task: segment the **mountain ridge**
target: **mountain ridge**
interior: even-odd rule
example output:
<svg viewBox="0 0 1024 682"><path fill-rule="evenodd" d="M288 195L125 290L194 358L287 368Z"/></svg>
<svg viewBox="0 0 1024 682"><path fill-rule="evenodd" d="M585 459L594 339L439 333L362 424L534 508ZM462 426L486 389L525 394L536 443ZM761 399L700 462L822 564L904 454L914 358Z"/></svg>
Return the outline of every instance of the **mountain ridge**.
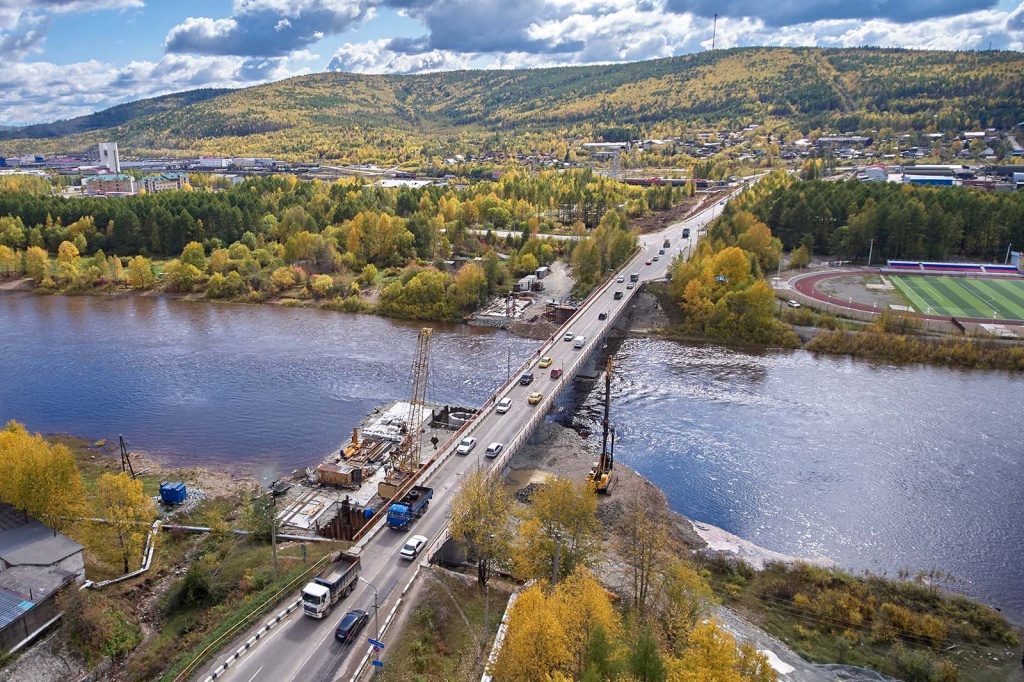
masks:
<svg viewBox="0 0 1024 682"><path fill-rule="evenodd" d="M688 130L773 121L795 129L848 131L868 128L923 129L930 125L941 130L992 125L1013 126L1020 117L1019 94L1024 84L1024 55L1012 51L950 52L871 48L771 48L726 49L642 62L520 70L474 70L405 75L366 75L327 71L237 90L193 91L125 104L87 116L79 131L49 123L0 133L0 153L88 146L102 139L116 140L127 153L245 155L356 160L374 156L372 149L390 149L387 155L401 161L401 150L418 147L422 155L489 145L572 138L597 139L618 136L670 137Z"/></svg>

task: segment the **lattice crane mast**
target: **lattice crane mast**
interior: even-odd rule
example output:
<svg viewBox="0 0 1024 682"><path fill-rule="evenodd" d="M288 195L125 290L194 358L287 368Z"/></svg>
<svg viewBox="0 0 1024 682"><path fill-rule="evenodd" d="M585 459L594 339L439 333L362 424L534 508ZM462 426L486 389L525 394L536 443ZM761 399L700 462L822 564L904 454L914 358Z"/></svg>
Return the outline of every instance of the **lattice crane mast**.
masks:
<svg viewBox="0 0 1024 682"><path fill-rule="evenodd" d="M419 335L411 372L411 393L409 413L405 421L406 434L399 447L391 459L391 471L407 474L412 474L419 470L422 445L420 431L423 409L426 403L426 390L429 371L429 359L432 336L432 328L422 328Z"/></svg>

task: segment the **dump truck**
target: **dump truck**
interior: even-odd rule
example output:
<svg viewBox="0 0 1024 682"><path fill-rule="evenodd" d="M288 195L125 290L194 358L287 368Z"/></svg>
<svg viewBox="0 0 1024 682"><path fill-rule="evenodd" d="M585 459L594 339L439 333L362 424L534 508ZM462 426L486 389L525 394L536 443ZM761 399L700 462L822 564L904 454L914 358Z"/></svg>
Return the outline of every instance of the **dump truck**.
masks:
<svg viewBox="0 0 1024 682"><path fill-rule="evenodd" d="M399 501L394 503L389 507L386 520L386 524L391 528L399 530L406 530L414 520L422 516L428 506L433 494L433 488L418 485L412 487Z"/></svg>
<svg viewBox="0 0 1024 682"><path fill-rule="evenodd" d="M322 577L317 577L303 588L301 594L303 611L305 615L319 619L325 618L331 611L334 604L346 596L353 590L360 571L360 559L357 554L347 553L342 553L338 561L330 565Z"/></svg>

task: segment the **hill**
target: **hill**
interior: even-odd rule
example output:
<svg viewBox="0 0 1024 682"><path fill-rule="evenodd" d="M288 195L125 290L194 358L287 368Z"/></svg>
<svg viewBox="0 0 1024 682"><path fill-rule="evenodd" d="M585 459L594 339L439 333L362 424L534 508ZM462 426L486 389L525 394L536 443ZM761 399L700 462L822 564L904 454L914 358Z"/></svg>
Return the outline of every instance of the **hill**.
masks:
<svg viewBox="0 0 1024 682"><path fill-rule="evenodd" d="M1014 125L1018 119L1024 55L1014 52L948 52L887 49L739 48L636 63L510 71L467 71L412 75L369 75L321 73L235 91L199 91L124 105L73 121L0 133L0 154L73 149L90 146L101 139L118 141L125 153L263 155L294 159L320 158L347 161L386 159L396 161L499 147L550 150L555 140L674 136L695 129L765 123L805 132L818 128L841 131L923 129L931 125L953 132L979 127Z"/></svg>
<svg viewBox="0 0 1024 682"><path fill-rule="evenodd" d="M199 89L122 104L93 114L46 124L39 124L23 127L0 126L0 140L7 140L23 138L34 139L59 138L79 133L115 127L138 118L176 109L230 92L230 89Z"/></svg>

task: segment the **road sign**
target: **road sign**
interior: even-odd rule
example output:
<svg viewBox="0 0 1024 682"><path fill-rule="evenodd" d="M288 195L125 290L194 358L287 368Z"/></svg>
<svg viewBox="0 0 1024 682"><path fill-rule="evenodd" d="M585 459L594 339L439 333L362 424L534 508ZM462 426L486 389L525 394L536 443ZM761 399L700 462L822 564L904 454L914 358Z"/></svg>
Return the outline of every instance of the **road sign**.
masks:
<svg viewBox="0 0 1024 682"><path fill-rule="evenodd" d="M382 667L384 666L384 662L379 660L372 660L372 665L376 667Z"/></svg>
<svg viewBox="0 0 1024 682"><path fill-rule="evenodd" d="M380 649L384 649L385 647L384 643L383 643L372 638L368 638L368 640L369 644Z"/></svg>

